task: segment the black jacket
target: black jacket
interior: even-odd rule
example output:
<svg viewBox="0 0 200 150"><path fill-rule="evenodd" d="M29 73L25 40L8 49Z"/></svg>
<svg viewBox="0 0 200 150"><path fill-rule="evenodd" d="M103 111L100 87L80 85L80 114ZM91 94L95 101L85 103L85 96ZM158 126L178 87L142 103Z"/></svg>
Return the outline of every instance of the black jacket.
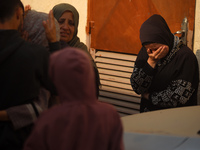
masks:
<svg viewBox="0 0 200 150"><path fill-rule="evenodd" d="M0 110L4 110L14 106L30 103L36 98L37 98L39 94L39 90L41 86L49 90L52 94L56 94L56 90L55 90L53 85L50 81L48 75L48 65L49 53L46 49L41 46L32 44L23 40L20 36L19 32L15 30L0 30ZM32 126L31 125L16 131L12 126L11 122L0 121L0 149L21 149L24 141L29 134L31 130Z"/></svg>
<svg viewBox="0 0 200 150"><path fill-rule="evenodd" d="M40 86L42 86L49 90L53 92L53 88L52 84L49 80L48 73L48 65L49 53L43 47L36 45L30 43L25 41L21 38L19 33L15 30L2 30L0 33L0 91L0 110L13 106L29 103L33 99L38 97L39 91Z"/></svg>

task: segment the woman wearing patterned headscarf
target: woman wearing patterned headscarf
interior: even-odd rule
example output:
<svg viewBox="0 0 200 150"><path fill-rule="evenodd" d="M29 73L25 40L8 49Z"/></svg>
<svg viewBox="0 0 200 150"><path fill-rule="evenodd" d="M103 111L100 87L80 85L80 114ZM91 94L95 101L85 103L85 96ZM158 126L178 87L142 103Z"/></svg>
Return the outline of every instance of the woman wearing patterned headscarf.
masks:
<svg viewBox="0 0 200 150"><path fill-rule="evenodd" d="M80 40L78 36L77 37L78 30L79 18L79 14L75 7L74 7L71 5L66 3L62 3L53 7L53 12L54 16L57 20L60 26L60 36L61 46L62 48L67 46L74 47L78 48L84 51L89 55L92 62L92 64L94 68L96 79L95 77L96 83L96 91L97 97L99 94L99 88L100 82L99 75L96 64L88 51L87 47L84 43L80 42Z"/></svg>
<svg viewBox="0 0 200 150"><path fill-rule="evenodd" d="M27 32L28 32L28 37L27 37L32 43L37 44L44 46L47 50L53 51L54 47L52 47L53 43L49 42L46 36L45 29L43 26L43 22L44 20L48 20L49 15L47 13L35 11L36 10L28 10L26 13L26 17L24 19L23 30ZM59 41L60 39L60 30L59 25L56 19L54 19L56 31L56 41Z"/></svg>
<svg viewBox="0 0 200 150"><path fill-rule="evenodd" d="M197 93L199 77L198 66L197 60L193 52L185 45L181 41L178 37L173 35L170 30L166 22L162 16L158 15L153 15L143 23L140 29L140 39L143 47L141 49L137 57L132 75L130 80L133 89L136 93L141 94L141 101L140 112L157 110L162 109L178 107L186 106L197 105Z"/></svg>

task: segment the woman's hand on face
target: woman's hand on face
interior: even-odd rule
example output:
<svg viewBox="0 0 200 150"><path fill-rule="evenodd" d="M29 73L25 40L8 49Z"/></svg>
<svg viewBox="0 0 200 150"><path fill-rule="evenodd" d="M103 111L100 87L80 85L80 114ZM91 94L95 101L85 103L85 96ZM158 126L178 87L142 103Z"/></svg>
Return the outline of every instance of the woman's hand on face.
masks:
<svg viewBox="0 0 200 150"><path fill-rule="evenodd" d="M49 20L43 21L43 25L45 29L46 37L47 39L50 43L57 42L56 33L56 29L55 22L53 14L53 13L52 9L49 13L49 15L48 19Z"/></svg>
<svg viewBox="0 0 200 150"><path fill-rule="evenodd" d="M156 50L147 49L147 53L149 56L148 61L147 61L150 65L153 69L154 68L156 64L159 60L163 58L167 55L169 51L169 47L165 45L163 46L161 46Z"/></svg>
<svg viewBox="0 0 200 150"><path fill-rule="evenodd" d="M31 41L29 38L29 35L27 31L22 31L21 33L21 37L26 41L32 42Z"/></svg>
<svg viewBox="0 0 200 150"><path fill-rule="evenodd" d="M163 46L159 47L157 50L153 50L153 51L149 49L147 49L147 52L150 58L153 60L157 61L163 58L168 54L169 50L168 46Z"/></svg>

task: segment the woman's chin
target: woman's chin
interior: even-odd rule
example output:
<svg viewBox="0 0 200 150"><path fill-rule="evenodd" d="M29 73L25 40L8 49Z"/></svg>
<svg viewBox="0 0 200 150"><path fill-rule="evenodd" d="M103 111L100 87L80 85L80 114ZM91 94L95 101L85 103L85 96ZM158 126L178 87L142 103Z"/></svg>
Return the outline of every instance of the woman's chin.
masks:
<svg viewBox="0 0 200 150"><path fill-rule="evenodd" d="M60 41L63 41L68 43L70 40L68 38L64 37L60 37Z"/></svg>

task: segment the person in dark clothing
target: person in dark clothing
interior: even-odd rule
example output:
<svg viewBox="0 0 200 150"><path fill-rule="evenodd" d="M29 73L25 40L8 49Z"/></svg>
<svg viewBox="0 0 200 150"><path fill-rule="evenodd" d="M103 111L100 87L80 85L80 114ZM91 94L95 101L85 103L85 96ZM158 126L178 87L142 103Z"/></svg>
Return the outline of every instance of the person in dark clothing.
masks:
<svg viewBox="0 0 200 150"><path fill-rule="evenodd" d="M98 150L124 150L123 141L123 129L119 115L113 106L105 103L99 102L96 97L95 91L94 72L88 55L77 48L68 47L54 53L50 57L49 73L51 78L57 89L61 104L53 107L41 114L37 121L31 134L25 143L24 150Z"/></svg>
<svg viewBox="0 0 200 150"><path fill-rule="evenodd" d="M51 18L52 16L42 12L38 12L33 10L30 10L26 11L26 5L25 10L25 14L26 14L25 18L23 22L23 28L22 32L26 31L26 33L27 33L25 38L26 40L30 40L31 43L33 43L44 46L51 54L51 50L55 50L55 46L59 43L49 43L46 37L45 30L42 23L43 21L48 19L50 20L54 20L56 28L56 37L57 41L59 41L60 35L59 30L59 26L56 20L57 19ZM18 130L19 129L28 125L33 124L33 122L38 118L35 114L35 110L29 108L33 106L29 103L26 104L20 105L19 105L12 107L10 107L6 110L0 110L0 121L11 121L14 128ZM41 87L39 92L38 99L35 99L33 102L35 106L35 107L39 114L43 112L43 111L47 109L54 104L57 104L57 97L51 95L48 90L47 90L43 87ZM49 15L50 18L48 18ZM51 46L53 45L54 47Z"/></svg>
<svg viewBox="0 0 200 150"><path fill-rule="evenodd" d="M62 4L55 5L53 8L53 12L54 16L57 20L60 26L60 38L61 48L67 47L67 46L79 48L79 49L84 51L87 53L91 60L91 62L93 66L95 74L96 89L96 93L97 97L99 96L99 92L100 80L99 73L96 64L93 59L89 52L87 47L84 43L80 42L80 40L78 36L77 37L78 32L79 16L79 14L75 7L69 4L65 3L60 3Z"/></svg>
<svg viewBox="0 0 200 150"><path fill-rule="evenodd" d="M133 72L130 79L133 90L138 94L141 94L141 101L140 112L143 112L176 107L188 106L197 105L197 92L199 80L199 75L197 59L192 50L182 43L180 39L172 34L166 22L162 16L155 14L145 21L142 25L140 29L140 38L142 45L142 47L137 57L134 68Z"/></svg>
<svg viewBox="0 0 200 150"><path fill-rule="evenodd" d="M36 116L40 115L33 102L33 101L38 98L40 87L43 87L49 91L53 94L57 94L55 89L52 83L49 78L48 73L48 65L49 53L44 47L27 42L22 39L20 35L20 32L22 28L24 12L23 5L20 0L8 0L4 1L0 1L0 8L1 12L0 17L0 78L0 92L0 110L5 110L9 108L25 104L31 104L32 107L28 108L35 111ZM7 150L13 149L18 150L22 149L24 142L28 136L32 128L32 124L26 126L17 130L15 130L11 122L6 120L9 118L5 118L5 121L0 121L0 149Z"/></svg>

